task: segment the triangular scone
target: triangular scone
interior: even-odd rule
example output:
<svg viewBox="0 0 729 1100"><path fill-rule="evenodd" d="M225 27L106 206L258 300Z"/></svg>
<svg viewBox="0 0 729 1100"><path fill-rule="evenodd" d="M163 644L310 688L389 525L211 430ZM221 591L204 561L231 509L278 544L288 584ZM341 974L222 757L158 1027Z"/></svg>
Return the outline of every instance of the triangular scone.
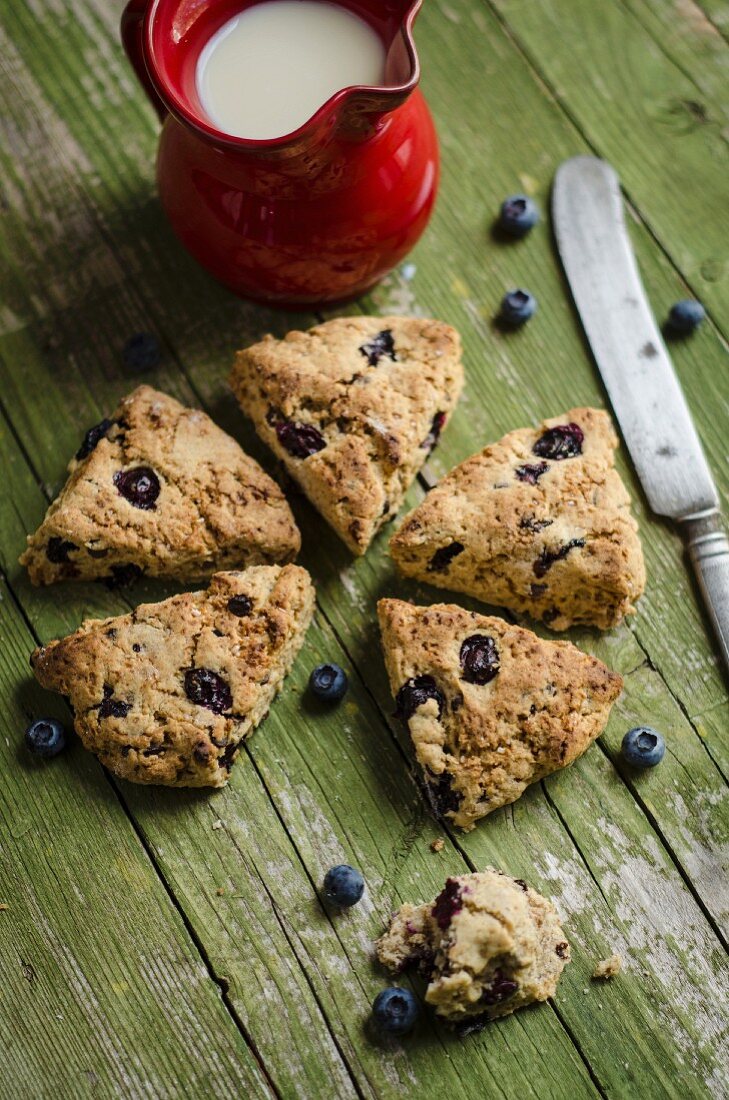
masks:
<svg viewBox="0 0 729 1100"><path fill-rule="evenodd" d="M202 411L185 407L172 398L144 384L122 400L112 415L90 430L69 467L70 477L56 500L51 504L39 529L28 540L28 546L20 560L27 568L33 584L41 585L64 579L104 578L122 583L142 574L189 580L211 575L216 569L292 561L300 546L300 536L285 497L275 481Z"/></svg>
<svg viewBox="0 0 729 1100"><path fill-rule="evenodd" d="M446 603L420 608L396 599L379 600L378 609L385 659L398 716L406 723L423 773L426 791L437 814L449 817L457 825L469 830L478 819L517 799L528 785L575 761L604 729L611 707L622 689L622 677L568 642L545 641L523 628Z"/></svg>
<svg viewBox="0 0 729 1100"><path fill-rule="evenodd" d="M392 556L403 574L541 619L557 631L579 622L604 629L617 625L644 591L645 569L636 523L631 514L629 496L613 464L617 439L607 413L596 409L578 408L544 422L539 428L515 430L454 468L407 517L390 542Z"/></svg>
<svg viewBox="0 0 729 1100"><path fill-rule="evenodd" d="M301 646L314 610L314 590L308 573L296 565L254 566L244 571L215 574L207 591L180 594L157 604L140 605L134 612L119 617L85 622L76 633L36 650L30 661L39 684L67 696L75 714L75 729L83 742L115 775L136 782L189 787L224 786L240 745L265 716Z"/></svg>
<svg viewBox="0 0 729 1100"><path fill-rule="evenodd" d="M452 327L437 321L412 318L358 316L335 319L305 332L291 331L282 341L270 337L238 354L230 380L243 411L251 417L261 438L268 444L322 515L355 554L363 554L379 528L397 513L406 490L432 450L458 398L462 384L459 335Z"/></svg>

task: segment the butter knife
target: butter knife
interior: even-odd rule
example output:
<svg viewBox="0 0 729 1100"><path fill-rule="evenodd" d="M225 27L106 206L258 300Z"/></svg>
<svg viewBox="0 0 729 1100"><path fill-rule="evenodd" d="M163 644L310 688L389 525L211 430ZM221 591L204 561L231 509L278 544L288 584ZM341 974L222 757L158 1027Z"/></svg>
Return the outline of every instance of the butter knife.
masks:
<svg viewBox="0 0 729 1100"><path fill-rule="evenodd" d="M652 511L676 521L683 536L726 666L729 671L729 541L722 527L718 494L675 371L646 297L624 221L619 179L612 166L597 158L580 155L563 163L556 172L552 197L552 215L557 244L573 298L628 449Z"/></svg>

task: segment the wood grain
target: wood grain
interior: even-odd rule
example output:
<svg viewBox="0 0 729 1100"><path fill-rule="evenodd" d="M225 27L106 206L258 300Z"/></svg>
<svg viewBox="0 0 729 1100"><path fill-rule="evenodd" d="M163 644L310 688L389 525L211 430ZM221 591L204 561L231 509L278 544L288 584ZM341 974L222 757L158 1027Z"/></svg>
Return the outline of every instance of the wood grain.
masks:
<svg viewBox="0 0 729 1100"><path fill-rule="evenodd" d="M526 0L488 0L489 5L502 14L511 32L594 150L617 164L626 189L666 253L688 281L695 295L716 313L717 322L724 323L729 296L729 274L724 243L704 228L723 224L726 218L726 180L729 149L721 124L721 108L704 101L692 75L672 60L638 18L618 0L594 5L588 0L548 0L537 7Z"/></svg>
<svg viewBox="0 0 729 1100"><path fill-rule="evenodd" d="M317 580L321 612L287 687L224 791L210 795L106 785L96 764L77 750L61 762L79 788L105 791L164 898L172 897L183 949L205 969L225 1035L241 1049L244 1074L252 1043L274 1089L283 1097L416 1096L450 1088L463 1096L718 1096L729 1087L722 1073L722 937L726 935L726 743L729 701L674 534L647 514L636 482L620 460L638 507L651 581L634 624L601 638L587 630L570 636L626 675L626 692L603 739L571 771L551 778L467 837L448 835L438 855L428 845L441 831L426 815L409 773L407 740L388 724L392 704L378 648L373 608L379 594L442 600L445 595L398 581L380 540L364 560L353 562L300 497L292 500L304 533L304 561ZM0 67L8 92L0 161L4 201L0 245L11 262L0 270L0 460L0 560L23 615L24 644L73 629L85 614L107 614L170 589L145 583L122 596L88 584L33 591L15 562L25 532L35 526L83 432L136 382L121 369L120 348L130 332L151 328L163 338L165 362L145 380L207 409L270 466L228 393L225 378L233 350L268 330L280 333L312 318L272 314L235 300L195 267L172 238L152 190L156 124L115 42L119 2L62 0L36 11L35 2L8 4L0 17ZM547 208L549 182L558 161L608 137L637 180L636 135L617 146L617 122L591 110L584 121L550 93L512 35L512 11L529 21L524 5L504 1L498 16L481 0L430 1L417 27L427 92L439 124L444 156L443 190L433 225L411 259L361 307L376 312L427 312L455 323L464 335L468 381L464 400L432 463L436 475L504 431L578 403L603 401L544 223L520 246L497 245L488 228L503 194L525 188ZM384 1048L366 1032L368 1005L386 977L371 964L371 943L396 903L433 896L446 875L490 862L521 875L557 899L576 950L554 1004L520 1014L463 1043L426 1020L407 1043ZM647 170L639 188L630 177L635 248L657 313L695 284L694 256L717 237L677 216L667 186L650 193ZM583 68L606 26L652 41L657 103L678 69L709 97L721 82L721 53L673 41L661 0L615 0L612 13L578 4ZM673 353L723 492L728 487L725 430L729 381L717 328L710 325ZM665 731L670 749L660 770L638 777L623 770L617 751L626 725L649 719ZM325 868L343 858L362 867L369 883L365 904L342 916L325 913L315 895ZM319 659L338 659L350 672L352 689L343 706L329 713L313 710L304 692L308 669ZM521 282L538 295L541 311L525 330L506 339L491 323L503 290ZM172 1010L168 987L151 975L158 1003L145 1008L149 1031L160 1017L167 1058L174 1050L182 1092L196 1071L198 1051L178 1051L163 1029ZM268 1087L253 1066L248 1083L195 1079L195 1096L255 1095ZM549 66L569 61L574 32L557 37L552 3L541 49ZM626 973L610 985L590 982L592 965L616 946L626 956ZM60 997L64 981L53 967L57 942L41 935L49 995ZM16 1048L36 1076L47 1062L62 1083L62 1068L24 1039ZM97 830L94 866L114 867L115 835ZM650 163L664 163L661 132L642 129ZM86 1028L83 1044L102 1065L105 1039ZM671 227L682 250L690 237L689 263L659 235ZM714 153L704 136L690 152L694 166ZM107 906L98 921L115 938L117 922ZM9 996L23 994L25 977L10 972ZM90 869L77 866L75 882L85 892ZM9 718L13 746L23 723ZM683 156L676 136L668 144L672 156ZM23 674L11 666L6 691ZM701 187L715 188L713 165ZM711 71L689 76L700 59ZM67 928L72 950L86 949Z"/></svg>
<svg viewBox="0 0 729 1100"><path fill-rule="evenodd" d="M215 1079L225 1095L271 1096L271 1090L253 1052L223 1006L218 988L189 937L181 918L96 762L77 745L55 761L34 763L23 750L18 734L39 710L60 716L64 707L30 686L26 660L34 642L8 587L0 583L0 622L4 650L0 669L0 765L2 769L0 876L2 899L0 946L0 1033L1 1055L0 1096L13 1100L19 1096L177 1096L206 1088Z"/></svg>

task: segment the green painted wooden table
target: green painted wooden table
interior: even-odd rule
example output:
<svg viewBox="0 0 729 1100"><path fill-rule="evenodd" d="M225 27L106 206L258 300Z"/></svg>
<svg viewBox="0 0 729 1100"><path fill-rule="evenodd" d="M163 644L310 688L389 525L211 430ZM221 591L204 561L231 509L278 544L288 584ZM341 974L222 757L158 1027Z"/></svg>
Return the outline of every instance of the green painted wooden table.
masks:
<svg viewBox="0 0 729 1100"><path fill-rule="evenodd" d="M2 116L0 246L1 647L0 652L0 1097L465 1097L727 1097L726 1007L728 694L675 534L650 514L624 454L620 458L641 524L650 582L634 621L608 635L573 631L572 638L625 674L626 690L602 739L572 769L551 777L466 836L441 830L427 815L409 772L407 745L389 717L392 705L376 641L374 602L384 592L426 600L434 593L397 581L381 538L365 558L354 563L303 500L295 504L304 535L303 561L316 577L320 608L308 642L279 700L220 793L145 789L114 781L77 745L50 765L34 766L20 747L28 717L65 708L29 680L28 654L35 643L74 630L84 616L115 613L165 590L147 583L122 596L91 584L33 590L16 562L26 534L38 523L80 438L136 382L121 368L120 347L132 332L154 330L164 343L164 363L148 380L188 402L199 403L270 467L225 386L232 351L264 333L309 324L312 317L276 315L240 302L212 282L183 254L164 221L152 184L157 125L117 45L120 0L5 0L0 13ZM568 296L546 223L518 246L498 245L489 234L490 219L503 195L523 188L546 208L553 169L566 156L594 150L619 169L631 208L630 228L653 305L661 317L673 300L693 294L706 303L710 318L693 340L674 346L675 362L723 493L729 485L729 372L721 332L727 313L727 5L713 0L427 0L417 28L427 94L439 125L445 171L436 217L413 256L360 309L431 314L455 324L464 335L467 390L432 464L435 476L502 432L578 403L605 402ZM554 1001L507 1018L480 1035L459 1041L427 1018L410 1039L390 1048L371 1041L365 1027L369 1004L386 979L371 962L371 943L398 902L432 897L447 874L492 863L525 878L558 902L574 951ZM315 895L325 868L344 859L363 868L369 884L365 902L347 915L328 917ZM644 720L663 729L669 747L663 766L639 778L624 771L617 754L623 730ZM350 670L352 688L342 707L325 716L308 711L303 691L309 667L328 657ZM507 337L493 328L492 315L505 287L521 284L538 294L541 311L525 330ZM618 949L626 970L610 984L589 980L595 961Z"/></svg>

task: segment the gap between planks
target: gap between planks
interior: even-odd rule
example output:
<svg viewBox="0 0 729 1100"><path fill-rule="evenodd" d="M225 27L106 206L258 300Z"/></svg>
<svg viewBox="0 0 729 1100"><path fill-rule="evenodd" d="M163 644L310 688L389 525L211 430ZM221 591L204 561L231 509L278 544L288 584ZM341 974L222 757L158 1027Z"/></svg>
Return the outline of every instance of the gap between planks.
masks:
<svg viewBox="0 0 729 1100"><path fill-rule="evenodd" d="M481 0L500 24L506 36L523 59L532 74L543 87L551 101L596 157L603 157L599 146L578 120L551 80L510 22L508 15L502 12L495 0ZM639 203L633 198L621 178L621 190L631 212L641 224L676 274L696 299L701 300L702 296L696 289L653 228L648 218L642 214ZM729 330L725 329L711 308L705 307L707 315L725 345L729 339ZM626 13L640 22L632 11L621 4ZM683 72L682 67L669 57L669 61ZM695 85L694 77L688 76L691 83Z"/></svg>
<svg viewBox="0 0 729 1100"><path fill-rule="evenodd" d="M198 392L197 389L192 383L188 376L186 371L185 370L181 368L181 373L187 378L190 385L193 390L196 394L197 396Z"/></svg>
<svg viewBox="0 0 729 1100"><path fill-rule="evenodd" d="M269 1087L278 1100L282 1100L282 1094L276 1085L252 1036L249 1032L229 996L225 979L217 974L209 954L167 878L143 830L137 821L114 778L106 769L99 765L135 835L156 873L171 903L179 914L185 929L213 983L218 986L223 1004L248 1047ZM308 974L292 945L284 924L280 919L277 907L266 886L265 881L260 879L271 903L271 908L299 966L326 1025L333 1043L351 1080L352 1088L361 1099L364 1095L333 1029L328 1015L316 992ZM317 890L295 842L286 829L285 824L252 756L248 744L244 743L243 748L288 838L315 895ZM43 645L5 570L0 567L0 574L29 633L37 645ZM49 504L51 499L26 452L22 450L22 457ZM17 442L17 438L5 410L0 401L0 413ZM132 612L135 605L123 591L120 595ZM326 915L344 951L344 946L327 911ZM325 617L323 611L317 604L319 612Z"/></svg>

